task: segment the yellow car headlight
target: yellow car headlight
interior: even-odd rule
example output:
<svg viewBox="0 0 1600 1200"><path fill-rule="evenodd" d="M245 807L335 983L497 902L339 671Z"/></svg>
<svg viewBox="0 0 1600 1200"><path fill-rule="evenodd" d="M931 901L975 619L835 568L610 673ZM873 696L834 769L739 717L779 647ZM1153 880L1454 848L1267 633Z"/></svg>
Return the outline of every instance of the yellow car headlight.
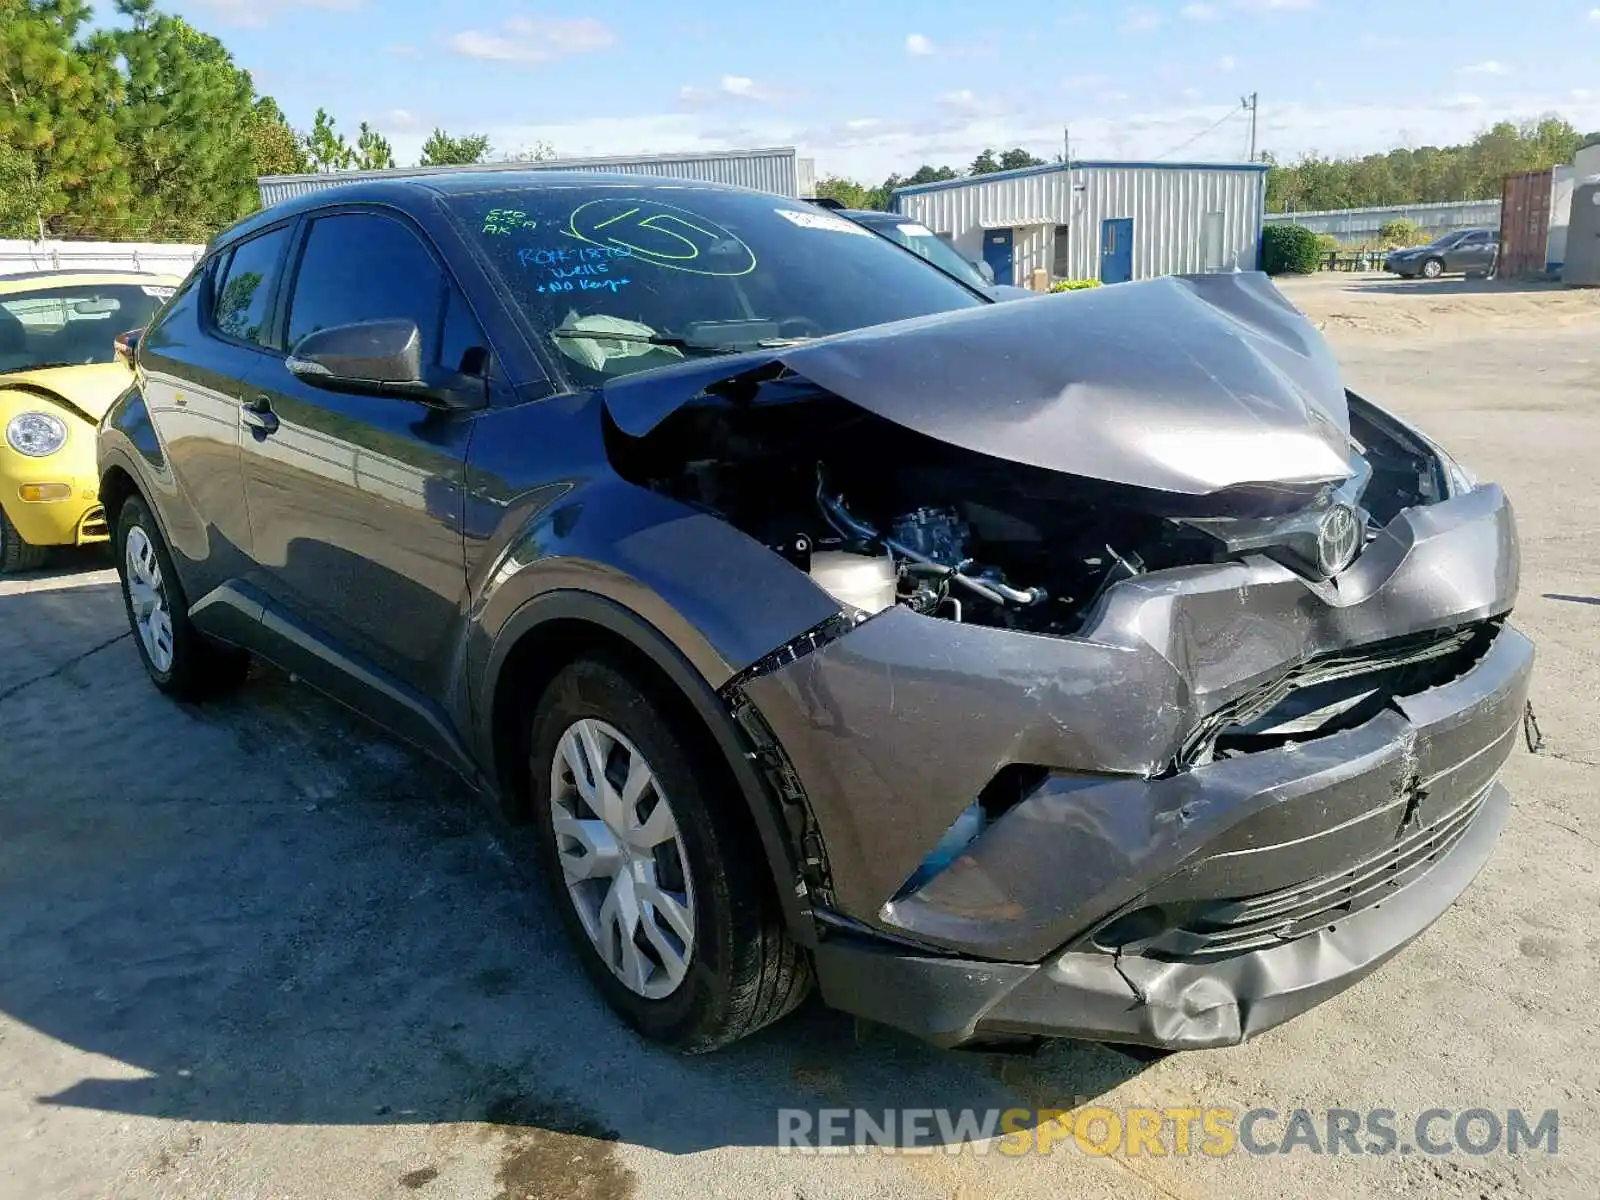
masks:
<svg viewBox="0 0 1600 1200"><path fill-rule="evenodd" d="M6 427L6 440L13 449L26 456L38 458L46 457L59 451L67 439L67 427L59 417L46 412L28 411L14 416Z"/></svg>

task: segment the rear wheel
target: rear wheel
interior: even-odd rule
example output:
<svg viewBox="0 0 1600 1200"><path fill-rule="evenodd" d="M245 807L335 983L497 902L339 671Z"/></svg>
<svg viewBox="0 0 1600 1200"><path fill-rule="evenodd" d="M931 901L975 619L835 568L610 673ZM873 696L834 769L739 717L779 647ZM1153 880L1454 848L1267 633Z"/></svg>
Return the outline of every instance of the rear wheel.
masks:
<svg viewBox="0 0 1600 1200"><path fill-rule="evenodd" d="M598 658L578 660L557 675L535 707L529 740L534 829L541 861L552 895L589 975L610 1006L640 1034L687 1052L707 1052L755 1031L791 1011L810 990L809 960L788 936L764 869L765 858L735 806L740 802L665 708L620 665Z"/></svg>
<svg viewBox="0 0 1600 1200"><path fill-rule="evenodd" d="M190 623L187 604L168 550L152 516L138 497L125 500L119 515L114 545L127 614L141 660L152 682L164 692L186 700L200 700L237 686L248 672L249 658L245 652L212 642Z"/></svg>
<svg viewBox="0 0 1600 1200"><path fill-rule="evenodd" d="M1429 258L1421 265L1421 273L1423 277L1431 280L1439 278L1444 272L1444 263L1439 258Z"/></svg>
<svg viewBox="0 0 1600 1200"><path fill-rule="evenodd" d="M24 540L4 510L0 507L0 576L35 570L45 563L48 553L47 548L31 545Z"/></svg>

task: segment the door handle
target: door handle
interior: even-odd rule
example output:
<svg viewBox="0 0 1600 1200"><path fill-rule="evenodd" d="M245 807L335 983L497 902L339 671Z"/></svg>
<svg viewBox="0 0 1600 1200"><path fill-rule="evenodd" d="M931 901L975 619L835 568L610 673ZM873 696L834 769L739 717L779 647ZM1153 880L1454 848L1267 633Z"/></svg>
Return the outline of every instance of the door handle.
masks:
<svg viewBox="0 0 1600 1200"><path fill-rule="evenodd" d="M277 431L280 422L272 411L269 398L264 395L259 395L252 400L241 404L241 413L244 423L260 434L267 435Z"/></svg>

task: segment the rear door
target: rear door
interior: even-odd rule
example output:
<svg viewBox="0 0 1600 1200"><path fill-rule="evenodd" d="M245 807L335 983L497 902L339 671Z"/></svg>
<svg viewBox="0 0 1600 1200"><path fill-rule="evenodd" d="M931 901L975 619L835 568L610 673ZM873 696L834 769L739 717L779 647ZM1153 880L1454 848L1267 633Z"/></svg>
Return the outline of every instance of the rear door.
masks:
<svg viewBox="0 0 1600 1200"><path fill-rule="evenodd" d="M260 232L209 259L187 282L142 340L138 355L145 402L166 457L173 494L162 498L161 512L192 602L222 582L249 575L252 550L240 456L241 405L250 398L250 379L278 354L271 346L271 317L291 237L292 221Z"/></svg>
<svg viewBox="0 0 1600 1200"><path fill-rule="evenodd" d="M464 464L475 417L404 398L339 393L305 384L276 359L251 380L254 405L242 443L255 552L272 598L320 632L338 652L380 667L429 698L444 694L454 631L467 602L461 516ZM483 335L431 245L402 215L382 209L347 209L311 215L302 226L282 318L286 348L317 329L382 318L411 318L422 333L424 359L480 374L488 364Z"/></svg>

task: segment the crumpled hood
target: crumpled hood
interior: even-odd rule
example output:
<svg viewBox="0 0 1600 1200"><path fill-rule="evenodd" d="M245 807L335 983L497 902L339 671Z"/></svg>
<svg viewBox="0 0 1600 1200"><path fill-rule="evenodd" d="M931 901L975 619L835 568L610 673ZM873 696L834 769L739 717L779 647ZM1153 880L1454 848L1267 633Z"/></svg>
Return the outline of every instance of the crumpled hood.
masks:
<svg viewBox="0 0 1600 1200"><path fill-rule="evenodd" d="M1039 298L1031 303L988 305L857 330L782 349L693 362L612 382L603 389L607 409L622 431L640 437L677 408L717 382L782 366L871 413L933 438L989 456L1107 482L1193 495L1253 484L1306 485L1350 476L1348 411L1336 361L1318 332L1261 273L1238 273L1159 279Z"/></svg>
<svg viewBox="0 0 1600 1200"><path fill-rule="evenodd" d="M133 382L132 371L123 363L111 362L0 374L0 390L11 388L35 393L62 404L97 423L113 403Z"/></svg>

